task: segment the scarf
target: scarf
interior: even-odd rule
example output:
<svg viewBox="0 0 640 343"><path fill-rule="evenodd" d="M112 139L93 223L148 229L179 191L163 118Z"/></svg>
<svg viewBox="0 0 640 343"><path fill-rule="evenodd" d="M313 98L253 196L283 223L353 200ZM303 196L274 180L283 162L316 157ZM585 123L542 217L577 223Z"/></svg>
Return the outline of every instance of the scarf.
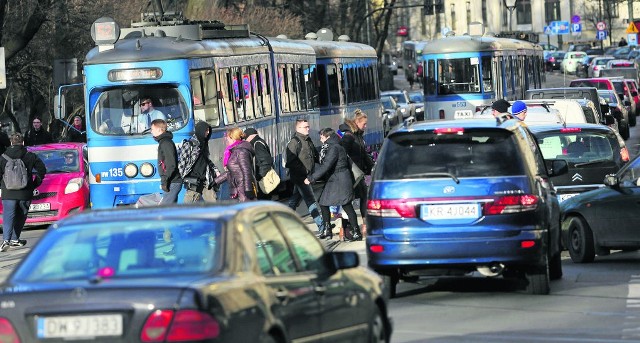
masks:
<svg viewBox="0 0 640 343"><path fill-rule="evenodd" d="M226 167L231 154L231 149L235 148L234 147L242 142L242 140L238 140L240 141L235 141L235 142L231 144L226 147L224 153L223 166Z"/></svg>
<svg viewBox="0 0 640 343"><path fill-rule="evenodd" d="M328 150L329 146L329 144L325 142L321 147L320 155L319 160L320 164L322 164Z"/></svg>

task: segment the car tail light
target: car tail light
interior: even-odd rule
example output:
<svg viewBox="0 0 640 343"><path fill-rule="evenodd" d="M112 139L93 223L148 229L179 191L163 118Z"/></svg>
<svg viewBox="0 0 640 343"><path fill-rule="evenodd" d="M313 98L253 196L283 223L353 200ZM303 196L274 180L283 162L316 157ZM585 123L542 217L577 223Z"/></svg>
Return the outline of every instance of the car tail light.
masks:
<svg viewBox="0 0 640 343"><path fill-rule="evenodd" d="M176 311L170 310L155 310L146 321L141 333L141 342L170 342L199 341L211 339L218 337L220 332L219 324L210 314L194 310L180 310Z"/></svg>
<svg viewBox="0 0 640 343"><path fill-rule="evenodd" d="M599 70L601 68L598 66L594 66L593 70L594 68L594 72L595 71Z"/></svg>
<svg viewBox="0 0 640 343"><path fill-rule="evenodd" d="M382 253L384 250L384 246L382 245L371 245L369 248L371 252L376 253Z"/></svg>
<svg viewBox="0 0 640 343"><path fill-rule="evenodd" d="M445 111L443 110L439 110L439 119L445 119Z"/></svg>
<svg viewBox="0 0 640 343"><path fill-rule="evenodd" d="M367 203L367 214L371 216L403 218L416 218L416 203L412 201L408 201L404 199L391 199L389 200L369 200Z"/></svg>
<svg viewBox="0 0 640 343"><path fill-rule="evenodd" d="M550 57L549 60L549 62L553 62L551 63L555 62L555 58L554 57Z"/></svg>
<svg viewBox="0 0 640 343"><path fill-rule="evenodd" d="M562 133L574 133L581 132L581 128L563 128L559 131Z"/></svg>
<svg viewBox="0 0 640 343"><path fill-rule="evenodd" d="M531 241L529 240L527 241L522 241L521 243L521 247L524 248L531 248L535 246L535 241Z"/></svg>
<svg viewBox="0 0 640 343"><path fill-rule="evenodd" d="M7 343L19 343L21 342L16 331L11 323L8 319L4 318L0 318L0 342Z"/></svg>
<svg viewBox="0 0 640 343"><path fill-rule="evenodd" d="M484 204L483 211L483 215L493 215L515 213L536 210L538 203L538 197L534 195L526 194L524 195L510 195L498 197L494 201Z"/></svg>
<svg viewBox="0 0 640 343"><path fill-rule="evenodd" d="M622 147L620 150L621 160L624 162L628 162L630 158L629 153L626 147Z"/></svg>
<svg viewBox="0 0 640 343"><path fill-rule="evenodd" d="M458 128L454 127L452 128L436 128L434 129L434 133L438 135L445 134L453 134L462 135L464 132L464 128Z"/></svg>

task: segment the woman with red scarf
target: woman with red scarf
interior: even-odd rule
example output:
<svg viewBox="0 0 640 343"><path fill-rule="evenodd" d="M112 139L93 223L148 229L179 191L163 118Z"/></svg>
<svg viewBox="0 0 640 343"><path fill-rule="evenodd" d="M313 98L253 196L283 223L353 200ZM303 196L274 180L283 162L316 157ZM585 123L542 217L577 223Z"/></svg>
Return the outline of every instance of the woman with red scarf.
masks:
<svg viewBox="0 0 640 343"><path fill-rule="evenodd" d="M224 152L223 166L226 171L215 180L217 184L226 181L230 181L230 192L231 198L236 198L241 202L255 200L257 196L257 183L255 178L253 164L254 150L250 143L243 140L245 136L243 132L240 128L233 128L226 130L225 139L227 146Z"/></svg>
<svg viewBox="0 0 640 343"><path fill-rule="evenodd" d="M66 141L71 142L81 142L86 143L87 141L86 134L86 130L84 129L82 117L79 115L74 116L72 125L68 129Z"/></svg>

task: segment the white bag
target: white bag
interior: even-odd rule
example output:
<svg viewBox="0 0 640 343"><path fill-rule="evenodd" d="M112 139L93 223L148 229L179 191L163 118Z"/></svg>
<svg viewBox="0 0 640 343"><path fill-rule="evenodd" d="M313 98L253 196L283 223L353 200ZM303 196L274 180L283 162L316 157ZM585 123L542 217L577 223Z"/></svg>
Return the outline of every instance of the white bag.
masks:
<svg viewBox="0 0 640 343"><path fill-rule="evenodd" d="M280 182L280 178L277 172L272 168L266 174L258 183L261 190L264 194L269 194L276 189Z"/></svg>

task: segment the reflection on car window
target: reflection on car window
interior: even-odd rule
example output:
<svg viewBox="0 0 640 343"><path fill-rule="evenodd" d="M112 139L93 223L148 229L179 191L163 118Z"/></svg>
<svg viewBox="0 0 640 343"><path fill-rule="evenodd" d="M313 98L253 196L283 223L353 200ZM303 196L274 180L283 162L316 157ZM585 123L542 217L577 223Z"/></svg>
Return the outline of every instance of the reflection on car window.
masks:
<svg viewBox="0 0 640 343"><path fill-rule="evenodd" d="M620 156L615 137L611 137L599 132L583 132L575 134L562 134L555 132L536 134L541 151L545 159L564 159L571 164L587 162L597 160L608 160L612 164L616 164L617 160L621 164Z"/></svg>
<svg viewBox="0 0 640 343"><path fill-rule="evenodd" d="M174 86L155 85L153 86L135 86L110 89L101 92L90 116L89 122L93 130L103 135L132 135L149 133L150 123L153 119L166 119L169 131L175 131L183 127L188 122L189 112L182 96ZM148 107L147 102L151 103L153 109Z"/></svg>
<svg viewBox="0 0 640 343"><path fill-rule="evenodd" d="M74 149L63 149L59 150L38 150L32 151L45 163L47 174L62 173L76 172L80 170L80 165L82 160L79 156L78 151Z"/></svg>
<svg viewBox="0 0 640 343"><path fill-rule="evenodd" d="M266 214L262 214L255 218L251 232L255 242L256 252L260 269L264 275L277 275L285 273L293 273L297 271L294 260L284 238L271 217Z"/></svg>
<svg viewBox="0 0 640 343"><path fill-rule="evenodd" d="M220 223L213 221L180 221L166 220L162 221L143 222L137 221L88 224L59 228L44 237L26 258L23 265L15 274L16 280L33 281L46 281L80 279L135 277L162 275L201 274L215 269L219 246Z"/></svg>
<svg viewBox="0 0 640 343"><path fill-rule="evenodd" d="M626 170L620 175L620 181L623 185L628 186L637 186L640 178L640 159L634 159Z"/></svg>
<svg viewBox="0 0 640 343"><path fill-rule="evenodd" d="M315 237L304 224L289 214L280 213L276 215L277 221L290 239L295 254L301 264L302 270L309 271L319 271L322 267L322 257L324 253L322 246Z"/></svg>

